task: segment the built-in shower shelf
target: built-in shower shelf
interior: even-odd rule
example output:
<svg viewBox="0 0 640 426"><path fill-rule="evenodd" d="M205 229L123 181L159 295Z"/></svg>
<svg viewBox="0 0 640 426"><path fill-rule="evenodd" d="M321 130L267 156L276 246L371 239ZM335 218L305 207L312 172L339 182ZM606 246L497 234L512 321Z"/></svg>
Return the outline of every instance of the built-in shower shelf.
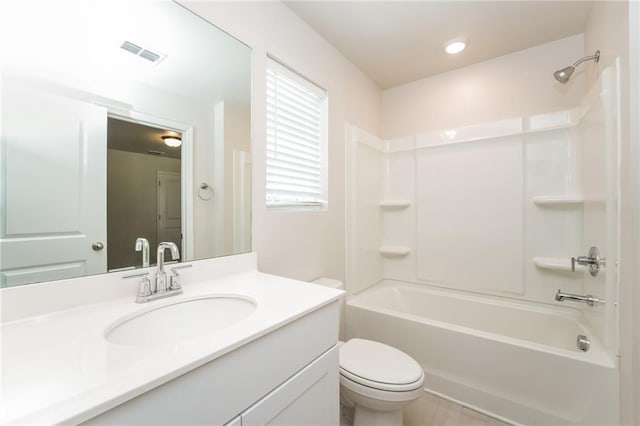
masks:
<svg viewBox="0 0 640 426"><path fill-rule="evenodd" d="M411 252L411 248L407 247L397 246L382 246L379 250L382 255L388 257L403 257L409 255Z"/></svg>
<svg viewBox="0 0 640 426"><path fill-rule="evenodd" d="M548 207L557 206L559 207L564 206L578 206L584 204L584 197L575 195L562 195L558 196L534 196L532 199L533 203L540 206L550 206Z"/></svg>
<svg viewBox="0 0 640 426"><path fill-rule="evenodd" d="M560 272L572 272L571 267L571 262L570 258L556 258L540 257L536 257L532 259L534 264L537 268L553 271ZM584 266L576 265L576 272L580 272L584 271Z"/></svg>
<svg viewBox="0 0 640 426"><path fill-rule="evenodd" d="M411 205L411 201L407 200L395 199L394 200L390 199L385 199L387 200L382 200L380 203L380 207L385 210L397 210L404 209L410 206Z"/></svg>

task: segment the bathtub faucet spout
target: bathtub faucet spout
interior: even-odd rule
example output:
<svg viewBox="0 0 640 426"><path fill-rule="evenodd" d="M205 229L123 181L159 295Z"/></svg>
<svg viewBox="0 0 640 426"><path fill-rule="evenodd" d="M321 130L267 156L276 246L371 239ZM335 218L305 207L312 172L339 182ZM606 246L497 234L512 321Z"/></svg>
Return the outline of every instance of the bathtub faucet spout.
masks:
<svg viewBox="0 0 640 426"><path fill-rule="evenodd" d="M562 293L559 288L555 296L555 300L561 302L566 300L573 301L583 302L590 306L594 306L596 304L601 303L605 303L605 300L600 299L589 294L585 295L581 295L565 293Z"/></svg>

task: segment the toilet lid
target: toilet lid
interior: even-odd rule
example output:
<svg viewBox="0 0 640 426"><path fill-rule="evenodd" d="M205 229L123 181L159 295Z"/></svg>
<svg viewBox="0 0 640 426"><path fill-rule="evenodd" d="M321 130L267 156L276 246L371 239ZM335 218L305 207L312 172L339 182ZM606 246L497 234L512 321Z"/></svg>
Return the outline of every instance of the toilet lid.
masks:
<svg viewBox="0 0 640 426"><path fill-rule="evenodd" d="M383 385L410 385L423 380L424 374L420 365L412 358L403 352L393 347L381 343L363 339L351 339L340 347L340 367L344 375L353 380L369 386L371 382Z"/></svg>

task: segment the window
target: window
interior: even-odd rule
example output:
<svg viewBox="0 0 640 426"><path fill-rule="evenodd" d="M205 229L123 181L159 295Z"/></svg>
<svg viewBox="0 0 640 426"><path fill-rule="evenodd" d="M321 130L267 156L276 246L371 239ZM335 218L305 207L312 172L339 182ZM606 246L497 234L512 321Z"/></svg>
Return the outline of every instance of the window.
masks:
<svg viewBox="0 0 640 426"><path fill-rule="evenodd" d="M327 163L326 158L327 96L324 90L269 57L267 67L267 96L266 201L268 209L287 209L317 210L327 208Z"/></svg>

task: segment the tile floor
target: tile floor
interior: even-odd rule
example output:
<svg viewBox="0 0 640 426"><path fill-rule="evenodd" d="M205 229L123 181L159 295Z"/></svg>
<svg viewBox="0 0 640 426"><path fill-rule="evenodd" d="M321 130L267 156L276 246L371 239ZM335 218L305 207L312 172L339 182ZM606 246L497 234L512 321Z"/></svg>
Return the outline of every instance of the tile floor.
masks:
<svg viewBox="0 0 640 426"><path fill-rule="evenodd" d="M422 397L406 407L403 413L404 419L404 426L510 426L509 424L464 407L448 400L439 397L430 393L425 393Z"/></svg>

